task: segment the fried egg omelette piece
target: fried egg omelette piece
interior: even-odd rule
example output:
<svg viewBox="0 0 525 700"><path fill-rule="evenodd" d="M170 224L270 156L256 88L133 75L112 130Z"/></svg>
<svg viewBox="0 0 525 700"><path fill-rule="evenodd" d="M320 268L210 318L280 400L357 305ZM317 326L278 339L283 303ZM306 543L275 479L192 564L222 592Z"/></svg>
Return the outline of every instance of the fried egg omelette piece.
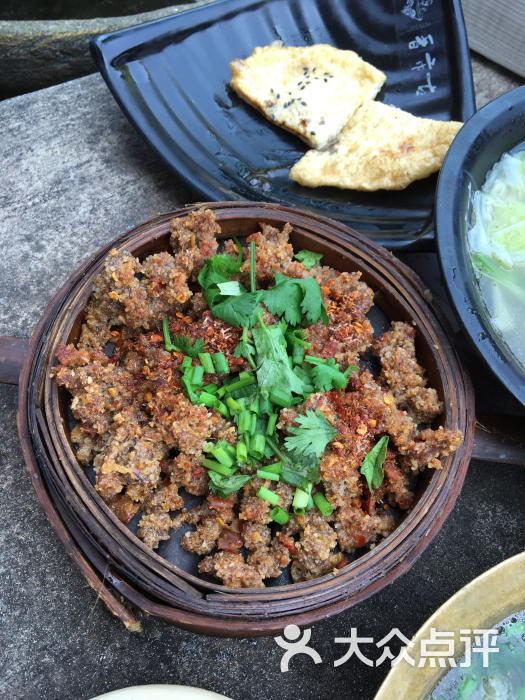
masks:
<svg viewBox="0 0 525 700"><path fill-rule="evenodd" d="M230 85L240 97L257 109L271 121L301 138L313 148L320 148L337 135L362 103L375 97L386 80L385 74L360 58L355 52L337 49L328 45L320 44L307 47L285 47L273 44L269 46L255 48L252 54L244 60L236 59L229 64L232 75Z"/></svg>
<svg viewBox="0 0 525 700"><path fill-rule="evenodd" d="M375 101L367 101L358 109L338 136L321 150L310 150L291 169L289 178L304 186L313 187L328 186L362 191L391 190L400 190L417 180L425 178L440 169L450 144L462 126L462 122L448 122L416 117L400 109Z"/></svg>

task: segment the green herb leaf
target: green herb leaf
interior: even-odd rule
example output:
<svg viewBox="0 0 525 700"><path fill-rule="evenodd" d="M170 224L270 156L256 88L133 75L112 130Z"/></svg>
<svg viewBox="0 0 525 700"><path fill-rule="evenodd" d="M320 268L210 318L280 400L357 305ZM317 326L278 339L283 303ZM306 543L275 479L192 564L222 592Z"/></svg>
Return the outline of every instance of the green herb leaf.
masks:
<svg viewBox="0 0 525 700"><path fill-rule="evenodd" d="M323 364L319 365L315 365L311 371L311 378L315 386L321 391L325 392L334 389L343 389L346 385L348 381L347 377L335 367L327 364ZM306 363L309 358L305 358Z"/></svg>
<svg viewBox="0 0 525 700"><path fill-rule="evenodd" d="M239 474L228 477L219 474L210 470L207 475L210 477L209 487L212 492L222 498L226 498L233 493L237 491L252 478L252 476Z"/></svg>
<svg viewBox="0 0 525 700"><path fill-rule="evenodd" d="M290 460L290 463L286 463L286 468L310 482L319 483L320 479L318 472L318 466L320 461L314 454L304 455L297 455L293 454L284 446L281 451L286 458Z"/></svg>
<svg viewBox="0 0 525 700"><path fill-rule="evenodd" d="M317 253L310 251L306 250L302 250L293 256L297 259L302 262L305 268L309 270L312 267L323 257L323 254Z"/></svg>
<svg viewBox="0 0 525 700"><path fill-rule="evenodd" d="M296 366L293 371L300 380L305 384L313 384L311 377L311 371L312 367L304 362L301 366Z"/></svg>
<svg viewBox="0 0 525 700"><path fill-rule="evenodd" d="M320 319L329 326L329 318L323 302L318 282L315 278L303 279L295 279L289 278L275 271L275 286L263 292L263 301L270 312L276 315L283 315L290 325L300 325L303 314L306 322L312 324Z"/></svg>
<svg viewBox="0 0 525 700"><path fill-rule="evenodd" d="M242 339L241 340L234 350L234 357L238 358L243 357L248 360L253 369L255 369L255 365L253 356L255 352L255 348L248 339L247 333L247 329L246 325L243 329Z"/></svg>
<svg viewBox="0 0 525 700"><path fill-rule="evenodd" d="M297 280L305 292L301 307L304 315L307 322L312 324L321 319L327 327L329 324L329 318L323 302L318 282L315 278Z"/></svg>
<svg viewBox="0 0 525 700"><path fill-rule="evenodd" d="M300 286L294 283L295 281L275 271L275 286L264 292L263 302L267 308L272 314L280 316L284 315L286 321L292 325L299 325L301 321L301 305L303 296L303 292Z"/></svg>
<svg viewBox="0 0 525 700"><path fill-rule="evenodd" d="M365 457L360 472L366 478L370 491L377 489L381 484L384 478L384 474L383 465L386 458L387 447L389 439L389 436L383 436L376 444Z"/></svg>
<svg viewBox="0 0 525 700"><path fill-rule="evenodd" d="M259 310L259 316L260 328L252 328L252 334L257 352L257 377L259 388L268 394L275 389L289 393L291 398L291 391L301 395L303 384L291 369L286 350L286 341L278 324L267 327L262 320L262 315Z"/></svg>
<svg viewBox="0 0 525 700"><path fill-rule="evenodd" d="M295 460L299 457L313 455L317 458L322 454L328 444L338 433L324 416L321 411L317 409L314 414L313 410L308 410L305 415L300 415L295 419L301 426L297 428L291 427L287 430L292 433L294 437L285 437L285 446L293 453Z"/></svg>
<svg viewBox="0 0 525 700"><path fill-rule="evenodd" d="M199 339L195 340L194 344L190 346L190 341L188 336L184 336L181 338L179 338L175 335L173 336L172 345L186 355L194 358L198 358L198 353L202 351L204 343L204 339Z"/></svg>
<svg viewBox="0 0 525 700"><path fill-rule="evenodd" d="M213 303L215 298L220 295L220 290L218 288L204 290L204 294L213 315L238 328L242 326L253 326L257 321L258 303L262 297L262 292L257 292L253 294L246 293L239 296L230 296L216 304Z"/></svg>
<svg viewBox="0 0 525 700"><path fill-rule="evenodd" d="M224 254L225 255L218 255L208 259L198 276L198 281L203 289L207 289L213 284L218 284L229 281L227 276L239 272L242 263L235 260L232 256Z"/></svg>

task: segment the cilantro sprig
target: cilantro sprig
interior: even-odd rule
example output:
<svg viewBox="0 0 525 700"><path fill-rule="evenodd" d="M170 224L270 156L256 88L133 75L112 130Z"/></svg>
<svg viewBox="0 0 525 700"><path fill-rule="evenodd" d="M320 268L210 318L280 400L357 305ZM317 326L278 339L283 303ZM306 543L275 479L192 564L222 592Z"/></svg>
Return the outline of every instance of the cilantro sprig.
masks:
<svg viewBox="0 0 525 700"><path fill-rule="evenodd" d="M284 446L280 446L274 437L266 436L266 441L268 446L273 454L278 457L282 465L280 472L284 481L299 488L304 479L313 483L320 483L320 478L318 472L319 459L312 455L306 457L295 455Z"/></svg>
<svg viewBox="0 0 525 700"><path fill-rule="evenodd" d="M305 415L298 415L295 421L299 423L299 427L291 427L287 429L293 435L285 438L285 446L295 457L310 456L314 455L317 459L323 453L327 445L338 433L318 408L317 411L307 410Z"/></svg>
<svg viewBox="0 0 525 700"><path fill-rule="evenodd" d="M251 329L257 353L257 379L260 390L267 396L273 391L277 389L290 395L290 404L292 399L292 392L302 394L303 384L291 369L286 350L286 342L280 325L266 326L263 320L261 310L258 314L259 327Z"/></svg>
<svg viewBox="0 0 525 700"><path fill-rule="evenodd" d="M323 302L318 282L315 278L293 279L274 271L275 279L275 285L263 293L262 300L269 311L275 315L284 316L286 321L291 325L298 325L302 322L312 324L321 319L325 325L329 326L329 318Z"/></svg>
<svg viewBox="0 0 525 700"><path fill-rule="evenodd" d="M221 319L235 327L250 326L257 322L257 307L263 292L251 294L237 281L231 281L228 276L239 272L242 262L226 254L215 256L207 260L205 265L199 274L198 279L213 316Z"/></svg>
<svg viewBox="0 0 525 700"><path fill-rule="evenodd" d="M323 256L323 254L310 251L306 250L302 250L294 255L294 258L298 259L303 265L308 270L316 264Z"/></svg>
<svg viewBox="0 0 525 700"><path fill-rule="evenodd" d="M194 358L198 358L198 354L203 351L204 339L197 339L192 346L188 336L184 336L179 339L175 334L171 340L170 335L168 321L167 317L164 317L163 322L163 332L166 351L170 352L177 351L181 352L186 355Z"/></svg>
<svg viewBox="0 0 525 700"><path fill-rule="evenodd" d="M243 357L247 360L253 369L255 369L255 363L253 357L255 353L255 349L252 343L248 340L247 331L247 327L244 325L243 330L242 339L236 347L234 351L234 357L238 358Z"/></svg>
<svg viewBox="0 0 525 700"><path fill-rule="evenodd" d="M335 389L342 389L346 387L349 375L354 371L360 369L357 366L349 365L345 371L341 372L338 365L333 358L323 360L319 358L311 356L305 356L305 362L314 365L310 372L310 378L313 384L321 391L326 392Z"/></svg>

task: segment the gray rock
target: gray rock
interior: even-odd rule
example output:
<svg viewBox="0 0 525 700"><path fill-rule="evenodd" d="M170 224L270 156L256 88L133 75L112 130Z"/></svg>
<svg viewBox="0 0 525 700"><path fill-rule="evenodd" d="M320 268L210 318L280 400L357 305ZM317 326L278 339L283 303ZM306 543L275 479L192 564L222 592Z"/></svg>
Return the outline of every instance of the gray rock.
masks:
<svg viewBox="0 0 525 700"><path fill-rule="evenodd" d="M129 16L78 20L0 21L0 55L2 59L2 69L0 73L0 98L10 97L41 89L96 72L96 68L89 52L89 40L95 36L127 27L158 19L207 4L215 0L203 0L199 2L188 0L186 4L180 4L154 11Z"/></svg>
<svg viewBox="0 0 525 700"><path fill-rule="evenodd" d="M0 294L0 334L27 338L54 292L78 266L100 247L127 230L160 213L172 210L192 201L192 197L137 135L116 104L101 76L97 74L0 103L0 161L2 165L2 183L0 187L0 239L2 246L0 273L3 288Z"/></svg>

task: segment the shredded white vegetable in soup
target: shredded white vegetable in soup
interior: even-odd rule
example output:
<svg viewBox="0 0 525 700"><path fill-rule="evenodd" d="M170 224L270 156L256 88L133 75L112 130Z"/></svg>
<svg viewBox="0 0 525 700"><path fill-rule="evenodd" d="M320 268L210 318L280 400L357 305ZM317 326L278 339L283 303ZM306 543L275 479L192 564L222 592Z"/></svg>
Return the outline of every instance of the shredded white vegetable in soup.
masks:
<svg viewBox="0 0 525 700"><path fill-rule="evenodd" d="M468 240L473 264L478 280L479 288L495 330L519 362L525 366L525 143L510 152L505 153L488 174L486 180L481 189L475 192L473 201L474 211L474 222L468 233Z"/></svg>

